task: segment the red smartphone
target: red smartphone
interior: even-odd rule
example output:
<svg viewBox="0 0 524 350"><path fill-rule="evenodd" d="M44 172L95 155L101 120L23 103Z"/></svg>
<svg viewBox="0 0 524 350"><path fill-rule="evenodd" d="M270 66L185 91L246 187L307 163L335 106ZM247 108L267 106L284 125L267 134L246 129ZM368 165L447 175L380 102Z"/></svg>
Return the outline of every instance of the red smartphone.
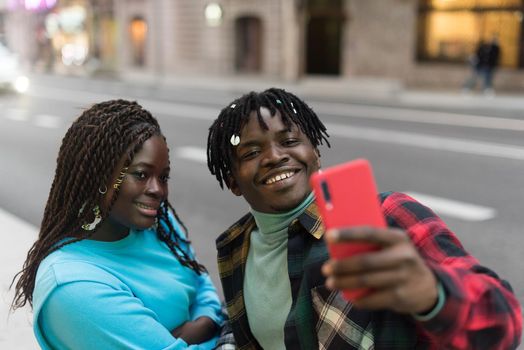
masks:
<svg viewBox="0 0 524 350"><path fill-rule="evenodd" d="M318 171L311 176L310 181L323 222L326 229L359 226L386 227L386 223L381 209L377 190L370 163L364 159L358 159ZM329 253L333 259L341 259L365 252L376 251L379 247L369 243L340 243L338 244L328 244ZM370 293L369 289L362 289L344 290L343 295L347 300L356 299Z"/></svg>

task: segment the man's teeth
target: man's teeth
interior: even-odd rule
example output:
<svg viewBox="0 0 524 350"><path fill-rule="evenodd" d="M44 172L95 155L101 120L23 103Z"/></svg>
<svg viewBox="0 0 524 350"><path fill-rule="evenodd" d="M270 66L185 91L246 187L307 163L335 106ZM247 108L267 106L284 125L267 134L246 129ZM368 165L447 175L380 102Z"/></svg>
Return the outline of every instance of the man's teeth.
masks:
<svg viewBox="0 0 524 350"><path fill-rule="evenodd" d="M156 208L140 203L137 202L136 205L141 208L153 210Z"/></svg>
<svg viewBox="0 0 524 350"><path fill-rule="evenodd" d="M294 175L294 172L287 172L278 175L267 180L266 179L266 184L272 184L278 181L280 181L290 177Z"/></svg>

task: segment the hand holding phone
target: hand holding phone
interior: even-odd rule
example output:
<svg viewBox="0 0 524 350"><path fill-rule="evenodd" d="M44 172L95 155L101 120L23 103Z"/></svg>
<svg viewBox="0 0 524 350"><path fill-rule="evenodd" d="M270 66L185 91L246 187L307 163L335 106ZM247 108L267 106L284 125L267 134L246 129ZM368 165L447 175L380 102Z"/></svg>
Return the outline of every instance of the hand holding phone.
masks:
<svg viewBox="0 0 524 350"><path fill-rule="evenodd" d="M326 229L339 228L345 228L357 226L386 227L385 219L381 210L376 187L370 164L366 159L359 159L318 171L311 176L310 180L324 225ZM336 260L367 252L379 250L378 246L366 242L356 243L346 243L328 244L328 249L332 258ZM369 293L370 289L343 290L344 297L349 300L359 298Z"/></svg>

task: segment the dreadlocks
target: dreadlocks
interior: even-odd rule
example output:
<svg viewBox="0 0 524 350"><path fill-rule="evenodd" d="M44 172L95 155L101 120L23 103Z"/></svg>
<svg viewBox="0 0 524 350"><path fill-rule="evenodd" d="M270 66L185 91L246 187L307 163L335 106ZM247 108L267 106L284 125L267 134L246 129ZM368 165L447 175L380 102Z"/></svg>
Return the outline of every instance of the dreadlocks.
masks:
<svg viewBox="0 0 524 350"><path fill-rule="evenodd" d="M252 111L256 111L259 124L262 129L268 130L268 126L264 122L260 112L261 107L267 108L273 117L279 111L285 127L291 128L292 124L296 124L316 149L324 140L329 148L328 134L325 127L316 114L305 102L293 94L282 89L271 88L259 93L253 92L244 95L227 106L223 108L218 117L209 129L207 148L207 162L209 170L217 179L221 188L231 172L232 156L232 147L229 139L235 135L240 135L240 131L247 122Z"/></svg>
<svg viewBox="0 0 524 350"><path fill-rule="evenodd" d="M99 189L110 182L115 168L124 156L125 162L122 171L131 164L135 154L139 152L144 142L153 136L159 135L163 137L157 120L137 103L123 100L112 100L96 104L82 113L73 123L64 137L58 154L56 170L45 209L38 238L29 251L22 269L13 280L11 286L19 275L16 285L16 292L12 308L23 307L28 301L32 306L32 298L37 270L42 260L51 253L64 246L90 237L97 230L87 231L81 229L82 224L93 220L91 210L82 210L86 208L90 209L100 204L103 196ZM178 235L174 234L175 230L168 217L169 210L173 213L187 234L187 229L172 206L166 198L157 215L158 224L156 230L158 238L166 244L182 265L192 268L198 274L206 269L180 248L182 243L190 243ZM118 189L113 195L108 208L101 208L102 221L107 217L118 195Z"/></svg>

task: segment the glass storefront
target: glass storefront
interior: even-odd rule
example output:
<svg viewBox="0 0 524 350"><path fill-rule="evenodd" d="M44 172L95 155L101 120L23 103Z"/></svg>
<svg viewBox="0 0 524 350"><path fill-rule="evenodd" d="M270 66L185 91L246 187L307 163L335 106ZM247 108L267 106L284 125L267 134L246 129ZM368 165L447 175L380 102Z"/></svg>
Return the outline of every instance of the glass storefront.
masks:
<svg viewBox="0 0 524 350"><path fill-rule="evenodd" d="M522 28L524 8L523 0L421 0L419 6L418 29L418 59L425 61L452 62L465 62L481 41L490 41L495 35L498 39L501 49L500 66L512 68L524 67Z"/></svg>

